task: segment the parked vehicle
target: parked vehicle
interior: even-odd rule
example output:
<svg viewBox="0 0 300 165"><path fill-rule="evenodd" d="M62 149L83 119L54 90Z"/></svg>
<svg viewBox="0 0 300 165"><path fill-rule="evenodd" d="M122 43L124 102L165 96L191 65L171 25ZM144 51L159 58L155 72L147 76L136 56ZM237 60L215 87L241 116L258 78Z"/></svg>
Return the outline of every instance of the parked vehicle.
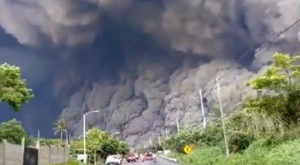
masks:
<svg viewBox="0 0 300 165"><path fill-rule="evenodd" d="M144 161L148 161L148 160L156 162L156 159L152 153L148 152L145 154L144 153L143 160Z"/></svg>
<svg viewBox="0 0 300 165"><path fill-rule="evenodd" d="M138 153L135 153L136 160L139 160L139 156L140 157Z"/></svg>
<svg viewBox="0 0 300 165"><path fill-rule="evenodd" d="M156 161L156 154L153 154L153 159L155 163Z"/></svg>
<svg viewBox="0 0 300 165"><path fill-rule="evenodd" d="M136 158L135 154L129 154L126 156L126 160L129 164L131 162L136 162L137 159Z"/></svg>
<svg viewBox="0 0 300 165"><path fill-rule="evenodd" d="M108 156L106 160L105 165L121 165L121 157L118 155L111 155L109 156Z"/></svg>

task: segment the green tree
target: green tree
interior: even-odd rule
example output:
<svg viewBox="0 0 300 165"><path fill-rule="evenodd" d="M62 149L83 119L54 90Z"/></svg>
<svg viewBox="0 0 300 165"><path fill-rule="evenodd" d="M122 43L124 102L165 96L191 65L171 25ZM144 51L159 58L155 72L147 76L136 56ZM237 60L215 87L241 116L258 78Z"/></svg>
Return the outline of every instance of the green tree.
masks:
<svg viewBox="0 0 300 165"><path fill-rule="evenodd" d="M63 119L60 119L56 121L54 125L55 126L54 129L54 133L55 135L59 133L60 133L60 136L62 142L63 140L63 133L64 131L67 135L68 125L67 121Z"/></svg>
<svg viewBox="0 0 300 165"><path fill-rule="evenodd" d="M252 97L248 98L244 105L247 110L249 111L262 113L273 116L278 116L287 126L296 123L300 116L300 56L291 56L284 54L276 53L274 56L274 61L273 65L268 68L262 75L255 77L247 83L248 86L257 91L257 97Z"/></svg>
<svg viewBox="0 0 300 165"><path fill-rule="evenodd" d="M129 146L126 142L122 141L120 141L119 144L117 153L118 153L124 156L130 151Z"/></svg>
<svg viewBox="0 0 300 165"><path fill-rule="evenodd" d="M107 133L96 128L92 128L87 132L86 137L86 151L88 155L89 161L89 162L93 162L96 158L96 154L100 154L100 158L105 158L109 155L118 153L124 155L129 152L129 147L127 143L123 141L119 141L119 140L107 134ZM83 153L83 139L78 140L74 141L71 143L70 152L71 154L82 153Z"/></svg>
<svg viewBox="0 0 300 165"><path fill-rule="evenodd" d="M26 139L26 133L21 124L21 123L14 119L8 121L0 123L0 141L6 139L8 142L16 144L21 144L22 138L25 137Z"/></svg>
<svg viewBox="0 0 300 165"><path fill-rule="evenodd" d="M9 104L15 111L19 111L21 107L21 105L28 102L33 96L31 89L27 88L26 85L25 80L21 78L20 70L18 67L9 65L10 64L4 64L0 65L0 102L5 102Z"/></svg>
<svg viewBox="0 0 300 165"><path fill-rule="evenodd" d="M83 147L84 149L83 144L83 140L73 140L72 142L71 140L70 147L70 155L84 154L83 153Z"/></svg>
<svg viewBox="0 0 300 165"><path fill-rule="evenodd" d="M116 154L117 154L119 150L120 142L116 139L111 137L107 139L106 139L101 146L100 150L101 152L101 157L105 158L106 157L109 155Z"/></svg>
<svg viewBox="0 0 300 165"><path fill-rule="evenodd" d="M107 134L103 131L100 130L96 128L92 128L87 132L86 139L86 146L87 152L90 156L88 157L93 159L90 159L90 163L91 162L95 161L96 157L97 151L100 151L101 147L109 138L108 134Z"/></svg>

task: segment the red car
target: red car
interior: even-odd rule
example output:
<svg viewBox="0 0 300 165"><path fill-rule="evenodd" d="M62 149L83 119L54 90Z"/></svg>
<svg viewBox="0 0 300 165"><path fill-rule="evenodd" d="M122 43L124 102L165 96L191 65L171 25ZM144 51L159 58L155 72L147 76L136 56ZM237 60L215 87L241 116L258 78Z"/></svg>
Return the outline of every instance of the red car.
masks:
<svg viewBox="0 0 300 165"><path fill-rule="evenodd" d="M136 156L134 154L130 154L126 156L126 160L128 163L132 162L136 162Z"/></svg>
<svg viewBox="0 0 300 165"><path fill-rule="evenodd" d="M143 161L148 160L152 160L150 161L154 160L152 161L156 162L156 160L154 156L152 156L154 155L150 153L146 153L143 157Z"/></svg>

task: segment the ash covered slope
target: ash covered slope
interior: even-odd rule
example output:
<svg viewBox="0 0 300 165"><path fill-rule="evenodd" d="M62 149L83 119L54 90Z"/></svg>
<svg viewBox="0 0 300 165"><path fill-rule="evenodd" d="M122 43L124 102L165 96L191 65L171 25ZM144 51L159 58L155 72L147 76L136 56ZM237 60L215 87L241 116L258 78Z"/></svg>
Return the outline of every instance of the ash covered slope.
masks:
<svg viewBox="0 0 300 165"><path fill-rule="evenodd" d="M67 49L57 57L66 67L59 71L56 77L55 86L58 95L68 102L69 106L60 115L68 120L75 135L81 134L82 128L82 114L89 110L100 109L101 113L90 116L88 123L110 131L120 131L122 136L133 144L137 141L145 141L162 133L166 126L170 129L174 129L175 117L179 117L182 126L192 126L202 121L198 103L191 98L197 96L199 87L205 91L205 106L208 112L213 112L215 101L213 82L216 76L227 75L221 79L222 95L226 112L232 111L232 107L242 99L247 91L242 83L268 64L274 51L294 53L300 49L298 35L300 26L297 24L282 35L278 36L281 32L300 18L300 0L170 0L158 1L136 0L43 0L1 0L0 5L0 23L7 33L12 34L20 43L33 46L37 46L42 43L50 43L58 47Z"/></svg>

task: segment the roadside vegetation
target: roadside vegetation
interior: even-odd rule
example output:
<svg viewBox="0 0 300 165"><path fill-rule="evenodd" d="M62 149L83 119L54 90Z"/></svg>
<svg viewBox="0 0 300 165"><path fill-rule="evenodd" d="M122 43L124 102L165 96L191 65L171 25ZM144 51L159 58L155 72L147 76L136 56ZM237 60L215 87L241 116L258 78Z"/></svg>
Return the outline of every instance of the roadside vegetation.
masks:
<svg viewBox="0 0 300 165"><path fill-rule="evenodd" d="M96 128L92 128L87 132L86 139L86 151L88 155L88 160L91 164L92 163L97 160L97 162L100 162L104 160L109 155L119 154L123 156L129 152L129 147L127 143L116 138L110 135L103 131ZM74 156L78 154L83 154L83 139L79 139L77 140L73 140L71 143L70 150L70 154Z"/></svg>
<svg viewBox="0 0 300 165"><path fill-rule="evenodd" d="M83 165L85 164L78 162L80 161L74 160L70 160L69 162L60 164L55 164L58 165Z"/></svg>
<svg viewBox="0 0 300 165"><path fill-rule="evenodd" d="M112 136L107 133L96 128L92 128L87 132L86 139L86 143L88 158L88 163L94 164L94 161L97 161L97 165L102 165L105 159L108 155L117 154L123 155L123 156L129 152L129 145L125 142L118 139ZM21 145L23 136L25 139L25 146L35 146L38 138L28 136L25 131L22 125L19 121L13 119L11 120L0 123L0 144L2 140L7 140L9 143ZM81 165L81 163L75 160L78 154L83 154L83 139L78 139L76 140L72 140L70 146L70 159L72 160L67 163L59 165ZM50 139L40 138L39 141L40 145L56 145L65 146L68 139L65 141L60 138L56 139Z"/></svg>
<svg viewBox="0 0 300 165"><path fill-rule="evenodd" d="M2 140L7 140L9 143L21 145L23 136L25 139L25 145L28 146L35 146L36 144L37 139L38 138L29 136L24 129L21 122L17 121L16 119L12 119L12 120L5 121L1 123L0 124L0 142L1 144ZM39 139L40 145L60 145L62 146L66 144L59 139L49 139L41 138Z"/></svg>
<svg viewBox="0 0 300 165"><path fill-rule="evenodd" d="M20 111L22 105L28 103L34 96L31 89L26 87L26 81L21 78L21 73L19 67L11 65L5 63L5 64L0 65L0 102L7 103L15 111ZM96 128L88 130L86 137L86 149L88 155L88 159L89 163L93 163L97 160L97 164L101 164L101 160L104 160L108 155L113 154L117 154L124 155L129 151L129 147L127 143L116 138L112 136L107 133ZM22 123L14 119L0 123L0 142L6 140L11 143L16 144L21 144L23 136L25 139L25 144L28 146L35 146L38 139L27 135L22 125ZM61 139L49 139L39 138L39 145L65 145L69 142L70 138L68 132L68 124L66 120L62 119L58 119L54 124L54 128L53 130L55 135L59 135ZM73 160L79 154L83 154L83 138L75 140L72 140L70 146L70 155L74 157L71 161L67 163L61 165L80 165L79 161Z"/></svg>
<svg viewBox="0 0 300 165"><path fill-rule="evenodd" d="M230 155L227 157L225 153L225 146L224 137L220 121L211 122L205 129L201 128L193 128L184 130L163 141L162 145L175 152L177 158L185 165L257 165L295 165L299 164L300 158L300 129L299 125L300 117L300 56L292 56L276 53L274 56L274 63L263 73L249 80L246 85L256 92L256 96L250 96L242 102L242 107L225 119ZM183 147L188 144L193 145L194 151L190 154L186 155L183 151Z"/></svg>
<svg viewBox="0 0 300 165"><path fill-rule="evenodd" d="M24 136L25 140L25 144L28 145L32 144L32 139L29 137L27 135L21 123L14 119L8 121L0 123L0 142L4 139L13 144L20 144L22 143L22 139Z"/></svg>

